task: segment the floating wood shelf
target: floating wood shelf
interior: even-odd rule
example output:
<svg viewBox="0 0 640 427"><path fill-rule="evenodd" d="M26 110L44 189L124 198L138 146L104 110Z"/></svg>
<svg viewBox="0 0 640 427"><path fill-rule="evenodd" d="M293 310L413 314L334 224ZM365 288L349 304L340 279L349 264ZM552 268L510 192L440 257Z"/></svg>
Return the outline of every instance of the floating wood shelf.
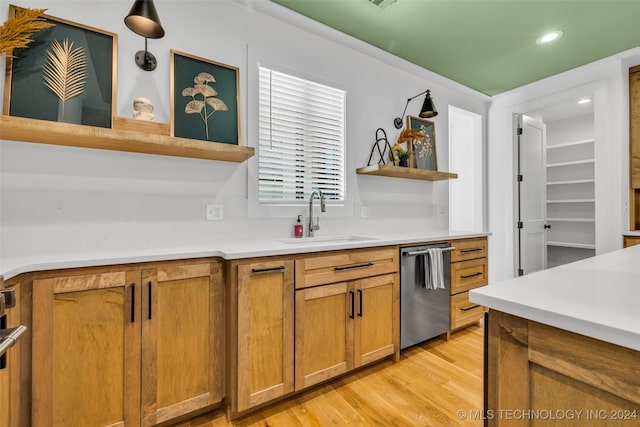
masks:
<svg viewBox="0 0 640 427"><path fill-rule="evenodd" d="M399 178L413 179L431 181L436 181L454 179L458 177L458 175L454 173L443 172L396 166L388 165L373 165L356 169L357 174L371 175L392 177Z"/></svg>
<svg viewBox="0 0 640 427"><path fill-rule="evenodd" d="M228 144L211 142L130 131L71 124L3 115L0 115L0 139L8 140L98 149L111 150L181 157L204 159L241 163L254 155L255 148Z"/></svg>

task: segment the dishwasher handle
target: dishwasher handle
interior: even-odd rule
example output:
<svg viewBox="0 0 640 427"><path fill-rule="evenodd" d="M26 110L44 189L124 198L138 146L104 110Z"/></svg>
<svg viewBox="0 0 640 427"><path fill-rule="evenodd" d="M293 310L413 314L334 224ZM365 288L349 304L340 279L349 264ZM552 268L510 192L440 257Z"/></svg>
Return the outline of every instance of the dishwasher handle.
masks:
<svg viewBox="0 0 640 427"><path fill-rule="evenodd" d="M415 256L424 254L428 254L428 250L419 250L421 251L416 251L404 252L403 255L406 256ZM441 248L443 253L444 252L450 252L455 250L457 248L453 247L444 247L446 248Z"/></svg>
<svg viewBox="0 0 640 427"><path fill-rule="evenodd" d="M5 329L0 331L0 356L2 355L10 348L14 345L22 334L27 330L26 326L21 325L17 327L10 329Z"/></svg>

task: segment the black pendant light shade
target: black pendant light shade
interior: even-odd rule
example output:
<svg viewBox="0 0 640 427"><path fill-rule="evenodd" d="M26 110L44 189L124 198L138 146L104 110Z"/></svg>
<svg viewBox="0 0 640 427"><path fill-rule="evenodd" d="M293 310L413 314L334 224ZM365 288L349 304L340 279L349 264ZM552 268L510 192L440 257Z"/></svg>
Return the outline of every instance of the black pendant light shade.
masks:
<svg viewBox="0 0 640 427"><path fill-rule="evenodd" d="M414 99L421 95L426 94L426 96L418 117L427 118L435 117L438 113L436 109L430 94L430 90L426 90L408 99L405 105L404 110L401 116L394 119L394 126L398 129L402 128L403 124L403 121L409 102Z"/></svg>
<svg viewBox="0 0 640 427"><path fill-rule="evenodd" d="M165 32L162 26L156 9L153 0L136 0L133 5L129 13L124 20L126 26L135 33L141 36L145 37L145 50L137 52L135 57L137 65L144 70L150 71L156 68L157 62L155 57L147 49L147 39L150 38L156 39L164 37Z"/></svg>
<svg viewBox="0 0 640 427"><path fill-rule="evenodd" d="M425 99L419 114L419 117L426 118L430 118L439 115L437 111L430 95L430 91L427 90Z"/></svg>
<svg viewBox="0 0 640 427"><path fill-rule="evenodd" d="M152 0L136 0L124 21L127 27L137 34L143 37L157 39L163 37L165 33L163 29L155 6Z"/></svg>

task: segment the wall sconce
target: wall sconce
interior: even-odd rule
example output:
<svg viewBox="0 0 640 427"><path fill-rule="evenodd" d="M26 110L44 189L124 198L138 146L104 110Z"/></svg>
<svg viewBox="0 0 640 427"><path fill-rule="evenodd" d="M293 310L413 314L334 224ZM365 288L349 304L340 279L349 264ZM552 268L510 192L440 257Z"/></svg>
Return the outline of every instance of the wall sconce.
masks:
<svg viewBox="0 0 640 427"><path fill-rule="evenodd" d="M136 64L142 69L146 71L151 71L155 69L157 65L157 61L154 55L147 51L147 38L159 39L163 37L165 32L161 25L159 17L153 2L153 0L136 0L133 5L129 13L124 20L126 26L135 33L145 38L145 47L144 51L138 51L135 56Z"/></svg>
<svg viewBox="0 0 640 427"><path fill-rule="evenodd" d="M410 101L426 93L426 96L419 114L419 117L425 118L429 118L438 115L438 113L433 103L432 99L430 95L430 90L426 90L408 99L405 105L404 110L401 116L394 119L394 125L396 129L400 129L403 125L403 121L406 111L408 105Z"/></svg>

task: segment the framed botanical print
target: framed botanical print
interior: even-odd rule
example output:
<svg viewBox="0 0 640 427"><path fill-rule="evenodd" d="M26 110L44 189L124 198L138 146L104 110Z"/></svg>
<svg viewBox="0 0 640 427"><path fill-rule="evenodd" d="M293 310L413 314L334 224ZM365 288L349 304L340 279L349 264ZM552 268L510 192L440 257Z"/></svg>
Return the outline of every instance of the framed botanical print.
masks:
<svg viewBox="0 0 640 427"><path fill-rule="evenodd" d="M239 88L239 69L235 67L177 51L171 50L171 136L229 144L240 145Z"/></svg>
<svg viewBox="0 0 640 427"><path fill-rule="evenodd" d="M407 129L411 129L418 130L419 137L413 140L413 151L414 167L420 169L437 171L436 141L435 128L434 122L415 116L407 116Z"/></svg>
<svg viewBox="0 0 640 427"><path fill-rule="evenodd" d="M32 34L32 41L27 48L14 50L7 58L3 110L6 115L110 128L116 107L115 97L116 91L117 59L117 36L116 34L44 14L42 19L55 25ZM9 16L14 16L21 8L10 5Z"/></svg>

